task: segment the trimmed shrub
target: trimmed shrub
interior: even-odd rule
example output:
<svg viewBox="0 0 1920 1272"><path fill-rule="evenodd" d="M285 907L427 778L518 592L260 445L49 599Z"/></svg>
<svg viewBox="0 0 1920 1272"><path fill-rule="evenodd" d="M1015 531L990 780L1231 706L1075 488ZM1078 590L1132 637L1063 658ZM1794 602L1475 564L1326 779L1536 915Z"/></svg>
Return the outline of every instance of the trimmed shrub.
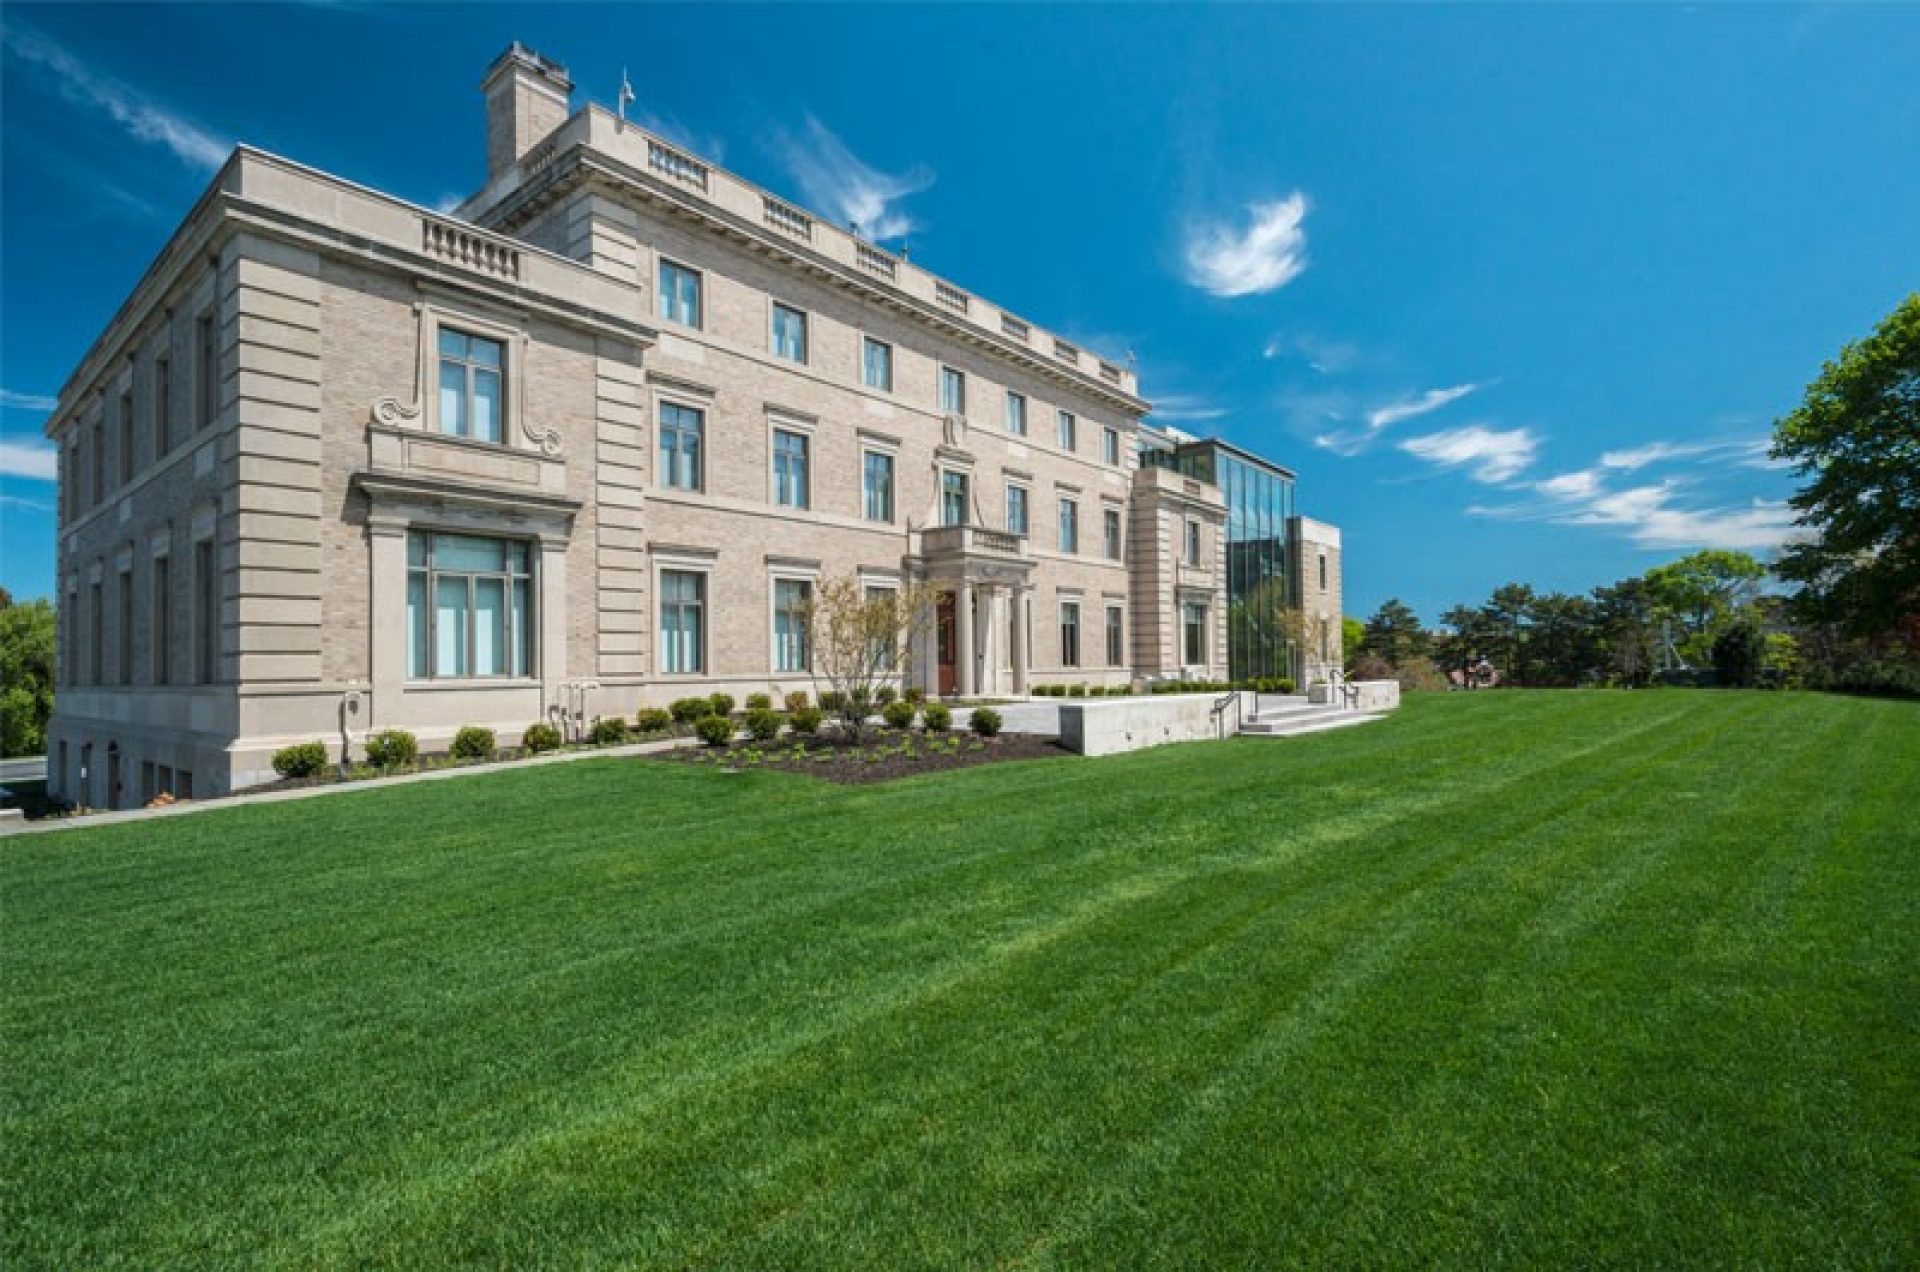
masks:
<svg viewBox="0 0 1920 1272"><path fill-rule="evenodd" d="M365 742L366 761L378 768L389 769L413 763L418 757L418 744L414 735L404 730L390 729L371 735Z"/></svg>
<svg viewBox="0 0 1920 1272"><path fill-rule="evenodd" d="M543 722L537 722L527 727L523 734L522 747L530 753L536 754L557 749L562 745L562 736L556 727Z"/></svg>
<svg viewBox="0 0 1920 1272"><path fill-rule="evenodd" d="M969 726L972 732L982 737L992 737L998 734L1002 726L1002 718L999 712L989 707L977 707L971 712L969 718Z"/></svg>
<svg viewBox="0 0 1920 1272"><path fill-rule="evenodd" d="M734 726L727 716L711 714L699 718L695 724L695 732L702 742L711 747L721 747L727 745L734 737Z"/></svg>
<svg viewBox="0 0 1920 1272"><path fill-rule="evenodd" d="M670 711L662 708L641 708L637 714L636 725L639 732L646 733L664 732L672 726L674 719Z"/></svg>
<svg viewBox="0 0 1920 1272"><path fill-rule="evenodd" d="M319 740L287 746L275 752L271 761L273 769L280 777L288 779L305 778L317 775L328 765L328 754L326 745Z"/></svg>
<svg viewBox="0 0 1920 1272"><path fill-rule="evenodd" d="M745 718L745 727L749 735L758 742L772 742L779 734L782 727L782 718L768 707L757 707L749 710Z"/></svg>
<svg viewBox="0 0 1920 1272"><path fill-rule="evenodd" d="M631 728L624 717L614 716L597 718L590 729L589 738L592 744L599 746L623 744L630 739Z"/></svg>
<svg viewBox="0 0 1920 1272"><path fill-rule="evenodd" d="M736 705L736 701L733 696L722 692L716 692L710 696L709 701L711 714L722 716L730 716Z"/></svg>
<svg viewBox="0 0 1920 1272"><path fill-rule="evenodd" d="M794 732L801 735L816 735L825 715L819 707L803 706L789 713L789 722Z"/></svg>
<svg viewBox="0 0 1920 1272"><path fill-rule="evenodd" d="M881 714L887 726L894 729L903 729L910 728L916 715L916 710L912 704L904 702L891 702L884 707Z"/></svg>
<svg viewBox="0 0 1920 1272"><path fill-rule="evenodd" d="M924 688L917 686L913 686L906 689L902 695L902 700L918 706L925 701L926 694Z"/></svg>
<svg viewBox="0 0 1920 1272"><path fill-rule="evenodd" d="M1296 683L1292 678L1282 677L1277 680L1276 685L1277 692L1290 695L1296 692Z"/></svg>
<svg viewBox="0 0 1920 1272"><path fill-rule="evenodd" d="M827 690L821 692L818 696L818 705L825 713L836 713L842 710L845 703L845 695L837 691Z"/></svg>
<svg viewBox="0 0 1920 1272"><path fill-rule="evenodd" d="M922 710L920 717L927 732L944 732L950 728L952 717L950 708L945 703L928 703Z"/></svg>
<svg viewBox="0 0 1920 1272"><path fill-rule="evenodd" d="M670 704L669 710L672 720L678 723L692 723L711 713L712 707L711 699L704 697L689 697L676 700Z"/></svg>
<svg viewBox="0 0 1920 1272"><path fill-rule="evenodd" d="M799 690L788 693L784 696L783 702L785 709L790 715L808 708L810 704L808 692L804 690Z"/></svg>
<svg viewBox="0 0 1920 1272"><path fill-rule="evenodd" d="M874 700L876 704L883 708L897 700L899 696L896 690L891 686L881 686L874 692Z"/></svg>
<svg viewBox="0 0 1920 1272"><path fill-rule="evenodd" d="M1083 683L1078 683L1068 687L1068 696L1076 698L1081 698L1087 696L1088 686Z"/></svg>
<svg viewBox="0 0 1920 1272"><path fill-rule="evenodd" d="M767 710L772 708L771 694L761 692L745 695L744 706L748 711L759 710Z"/></svg>
<svg viewBox="0 0 1920 1272"><path fill-rule="evenodd" d="M496 737L492 730L477 726L463 726L456 734L450 746L450 753L453 758L467 760L484 760L492 757L496 748Z"/></svg>

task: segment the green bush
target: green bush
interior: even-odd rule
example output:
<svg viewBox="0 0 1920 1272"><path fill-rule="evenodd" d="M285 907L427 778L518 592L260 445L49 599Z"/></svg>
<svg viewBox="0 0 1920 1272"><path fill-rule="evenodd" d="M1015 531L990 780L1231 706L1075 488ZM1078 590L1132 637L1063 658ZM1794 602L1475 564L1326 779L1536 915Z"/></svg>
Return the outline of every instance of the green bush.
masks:
<svg viewBox="0 0 1920 1272"><path fill-rule="evenodd" d="M662 708L641 708L637 714L636 725L639 732L644 733L664 732L670 728L674 722L671 712Z"/></svg>
<svg viewBox="0 0 1920 1272"><path fill-rule="evenodd" d="M1086 697L1088 686L1082 682L1068 687L1068 696L1076 698Z"/></svg>
<svg viewBox="0 0 1920 1272"><path fill-rule="evenodd" d="M1292 678L1282 677L1277 680L1276 685L1277 692L1289 695L1295 693L1297 687L1295 682Z"/></svg>
<svg viewBox="0 0 1920 1272"><path fill-rule="evenodd" d="M903 700L913 704L917 707L925 701L926 694L924 688L917 686L913 686L906 689L902 695Z"/></svg>
<svg viewBox="0 0 1920 1272"><path fill-rule="evenodd" d="M287 746L279 750L273 755L271 763L274 770L280 777L290 779L311 777L320 773L328 764L328 752L325 744L319 740Z"/></svg>
<svg viewBox="0 0 1920 1272"><path fill-rule="evenodd" d="M784 709L791 715L808 708L810 704L809 695L806 690L798 690L785 694L783 701Z"/></svg>
<svg viewBox="0 0 1920 1272"><path fill-rule="evenodd" d="M745 695L744 706L748 711L757 710L767 710L772 708L771 694L762 692Z"/></svg>
<svg viewBox="0 0 1920 1272"><path fill-rule="evenodd" d="M950 728L952 716L950 708L942 703L927 703L921 712L922 723L928 732L944 732Z"/></svg>
<svg viewBox="0 0 1920 1272"><path fill-rule="evenodd" d="M881 714L887 726L894 729L903 729L910 728L916 715L916 710L912 704L904 702L891 702L884 707Z"/></svg>
<svg viewBox="0 0 1920 1272"><path fill-rule="evenodd" d="M712 713L711 699L706 697L689 697L676 700L670 704L669 711L672 719L679 723L692 723Z"/></svg>
<svg viewBox="0 0 1920 1272"><path fill-rule="evenodd" d="M977 707L970 713L969 726L974 733L982 737L992 737L998 734L1002 726L1002 718L999 712L989 707Z"/></svg>
<svg viewBox="0 0 1920 1272"><path fill-rule="evenodd" d="M622 744L630 740L631 728L624 717L613 716L596 718L590 730L589 739L594 745L600 746Z"/></svg>
<svg viewBox="0 0 1920 1272"><path fill-rule="evenodd" d="M836 713L840 711L845 703L845 695L837 691L828 690L820 692L818 705L826 713Z"/></svg>
<svg viewBox="0 0 1920 1272"><path fill-rule="evenodd" d="M755 740L762 743L773 741L780 733L782 726L782 718L768 707L755 707L746 712L745 723L746 732Z"/></svg>
<svg viewBox="0 0 1920 1272"><path fill-rule="evenodd" d="M530 753L537 754L559 748L563 742L557 727L541 722L537 722L527 727L523 734L522 741L523 748Z"/></svg>
<svg viewBox="0 0 1920 1272"><path fill-rule="evenodd" d="M492 730L477 726L465 726L457 731L450 747L450 753L455 759L484 760L492 757L496 748L496 737Z"/></svg>
<svg viewBox="0 0 1920 1272"><path fill-rule="evenodd" d="M874 692L874 700L876 704L883 708L899 699L899 693L891 686L881 686Z"/></svg>
<svg viewBox="0 0 1920 1272"><path fill-rule="evenodd" d="M379 769L391 769L413 763L418 757L418 744L414 735L404 730L390 729L372 735L364 742L367 761Z"/></svg>
<svg viewBox="0 0 1920 1272"><path fill-rule="evenodd" d="M710 747L721 747L727 745L734 736L734 727L730 719L725 715L708 714L695 722L695 731L700 740Z"/></svg>
<svg viewBox="0 0 1920 1272"><path fill-rule="evenodd" d="M734 697L723 692L717 692L709 696L710 714L729 717L737 705Z"/></svg>
<svg viewBox="0 0 1920 1272"><path fill-rule="evenodd" d="M820 708L804 705L789 713L789 722L794 732L801 735L812 735L817 733L825 715Z"/></svg>

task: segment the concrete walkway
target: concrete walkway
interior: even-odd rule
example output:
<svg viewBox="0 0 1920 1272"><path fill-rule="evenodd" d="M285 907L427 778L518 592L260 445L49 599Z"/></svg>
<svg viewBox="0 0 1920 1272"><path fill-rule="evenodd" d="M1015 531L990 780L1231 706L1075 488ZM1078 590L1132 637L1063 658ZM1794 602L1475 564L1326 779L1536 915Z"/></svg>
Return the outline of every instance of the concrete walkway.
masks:
<svg viewBox="0 0 1920 1272"><path fill-rule="evenodd" d="M699 744L698 738L680 737L612 747L580 749L520 759L289 789L236 794L205 800L189 800L167 806L102 812L76 817L0 821L0 838L65 830L90 828L166 817L185 816L250 805L301 800L409 784L449 780L588 759L641 756Z"/></svg>

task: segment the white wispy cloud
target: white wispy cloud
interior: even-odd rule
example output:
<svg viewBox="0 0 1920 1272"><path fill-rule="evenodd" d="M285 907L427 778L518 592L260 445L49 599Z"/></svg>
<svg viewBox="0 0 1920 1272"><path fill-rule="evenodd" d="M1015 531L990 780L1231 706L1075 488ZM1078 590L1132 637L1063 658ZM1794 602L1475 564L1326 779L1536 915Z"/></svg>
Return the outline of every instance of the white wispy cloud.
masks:
<svg viewBox="0 0 1920 1272"><path fill-rule="evenodd" d="M50 396L19 392L12 390L0 388L0 408L47 412L52 411L57 405L57 399Z"/></svg>
<svg viewBox="0 0 1920 1272"><path fill-rule="evenodd" d="M1187 227L1184 251L1187 281L1212 295L1229 298L1274 291L1290 282L1307 267L1306 238L1303 224L1309 205L1305 195L1297 191L1287 197L1248 205L1245 223L1233 224L1219 220L1197 220Z"/></svg>
<svg viewBox="0 0 1920 1272"><path fill-rule="evenodd" d="M1401 422L1433 412L1476 391L1478 384L1468 383L1446 388L1431 389L1414 397L1399 400L1367 412L1367 423L1370 430L1379 431Z"/></svg>
<svg viewBox="0 0 1920 1272"><path fill-rule="evenodd" d="M1334 375L1349 370L1360 358L1360 349L1352 343L1321 338L1310 333L1293 334L1275 333L1264 342L1261 353L1262 359L1296 358L1303 361L1315 372L1324 375Z"/></svg>
<svg viewBox="0 0 1920 1272"><path fill-rule="evenodd" d="M1633 471L1655 463L1696 456L1712 448L1712 443L1677 443L1661 441L1626 449L1608 451L1602 455L1599 462L1603 467L1618 470Z"/></svg>
<svg viewBox="0 0 1920 1272"><path fill-rule="evenodd" d="M1509 481L1531 465L1538 447L1538 439L1528 428L1497 430L1477 425L1407 439L1399 448L1418 458L1444 468L1464 468L1477 480L1489 483Z"/></svg>
<svg viewBox="0 0 1920 1272"><path fill-rule="evenodd" d="M1559 474L1535 483L1533 488L1541 493L1557 499L1584 499L1597 494L1601 487L1600 473L1592 468Z"/></svg>
<svg viewBox="0 0 1920 1272"><path fill-rule="evenodd" d="M5 47L23 61L43 70L67 100L104 112L134 138L163 146L189 167L209 172L220 167L233 145L120 81L95 71L55 41L15 22L0 31Z"/></svg>
<svg viewBox="0 0 1920 1272"><path fill-rule="evenodd" d="M861 160L826 126L809 114L799 134L781 128L772 137L775 154L800 187L804 202L843 225L854 224L861 235L876 240L898 237L911 232L919 223L900 205L903 200L932 186L935 178L931 170L919 164L902 174L882 172Z"/></svg>
<svg viewBox="0 0 1920 1272"><path fill-rule="evenodd" d="M0 507L13 508L28 512L40 514L50 514L56 511L55 504L46 501L36 500L8 494L0 493Z"/></svg>
<svg viewBox="0 0 1920 1272"><path fill-rule="evenodd" d="M1229 414L1227 408L1216 405L1198 397L1177 394L1156 398L1150 415L1157 420L1177 422L1193 422L1217 419Z"/></svg>
<svg viewBox="0 0 1920 1272"><path fill-rule="evenodd" d="M1692 482L1677 478L1619 489L1608 489L1595 469L1561 476L1579 479L1548 490L1559 478L1533 484L1532 489L1553 496L1549 502L1468 507L1471 515L1615 530L1640 547L1662 550L1724 548L1765 553L1776 550L1799 534L1792 508L1783 501L1756 499L1732 503L1702 503L1684 498Z"/></svg>
<svg viewBox="0 0 1920 1272"><path fill-rule="evenodd" d="M57 455L52 445L35 442L0 441L0 475L30 480L51 482L57 479Z"/></svg>

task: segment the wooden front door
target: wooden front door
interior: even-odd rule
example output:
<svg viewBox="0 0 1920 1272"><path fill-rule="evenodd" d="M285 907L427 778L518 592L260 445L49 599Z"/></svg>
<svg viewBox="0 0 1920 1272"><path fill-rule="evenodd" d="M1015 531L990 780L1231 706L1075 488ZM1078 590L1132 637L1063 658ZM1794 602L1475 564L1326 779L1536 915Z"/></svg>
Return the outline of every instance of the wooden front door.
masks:
<svg viewBox="0 0 1920 1272"><path fill-rule="evenodd" d="M937 693L943 697L952 696L956 689L955 597L952 592L944 592L939 596L936 621L937 665Z"/></svg>

